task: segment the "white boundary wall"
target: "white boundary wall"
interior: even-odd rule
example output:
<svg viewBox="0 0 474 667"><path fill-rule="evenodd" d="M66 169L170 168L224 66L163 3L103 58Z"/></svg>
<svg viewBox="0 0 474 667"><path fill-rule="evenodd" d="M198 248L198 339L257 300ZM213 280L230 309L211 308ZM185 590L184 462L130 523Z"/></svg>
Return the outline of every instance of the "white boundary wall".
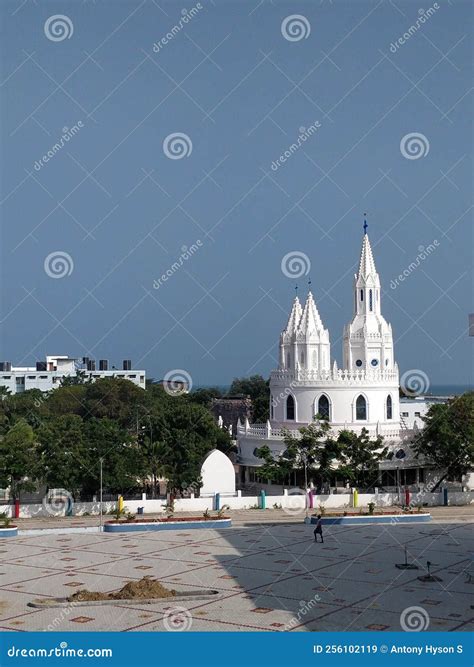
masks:
<svg viewBox="0 0 474 667"><path fill-rule="evenodd" d="M285 490L284 494L276 496L272 495L266 495L266 507L270 510L276 505L289 511L305 508L305 496L296 490ZM313 508L316 512L321 504L326 509L347 509L353 507L353 494L334 494L313 496ZM395 505L405 504L405 493L359 494L358 507L366 507L369 502L374 502L377 507L389 507ZM175 512L195 512L200 515L207 509L211 511L215 508L215 497L208 497L198 498L176 499L175 504ZM145 498L141 500L124 501L125 510L136 514L139 507L144 507L144 514L165 514L163 499L154 500ZM232 496L221 495L220 506L226 505L232 510L253 508L260 505L260 496L241 496L238 491L238 495ZM22 504L20 508L20 518L27 518L57 516L64 516L65 510L57 512L52 510L49 505L35 504ZM410 495L411 504L414 508L419 504L430 507L435 506L442 506L444 502L443 492L435 493L419 493ZM474 491L448 493L448 506L460 506L474 504ZM93 515L99 514L99 502L76 502L73 510L74 516L80 516L86 513ZM116 505L114 501L103 502L103 511L104 515L112 511ZM9 516L13 516L13 505L0 505L0 512L6 512Z"/></svg>

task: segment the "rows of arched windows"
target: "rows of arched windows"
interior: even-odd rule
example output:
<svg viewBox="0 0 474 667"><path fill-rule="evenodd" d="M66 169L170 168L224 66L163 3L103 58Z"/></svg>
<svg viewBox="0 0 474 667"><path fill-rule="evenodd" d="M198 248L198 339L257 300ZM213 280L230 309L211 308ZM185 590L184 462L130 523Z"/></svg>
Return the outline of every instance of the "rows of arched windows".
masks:
<svg viewBox="0 0 474 667"><path fill-rule="evenodd" d="M367 400L361 393L357 398L355 404L355 419L358 421L367 421L368 417L368 405ZM329 398L323 393L318 400L316 408L316 413L322 419L331 420L331 408ZM286 421L296 421L296 405L294 397L290 394L286 400ZM386 420L393 420L393 404L391 395L387 395L385 406ZM272 416L273 418L273 409Z"/></svg>

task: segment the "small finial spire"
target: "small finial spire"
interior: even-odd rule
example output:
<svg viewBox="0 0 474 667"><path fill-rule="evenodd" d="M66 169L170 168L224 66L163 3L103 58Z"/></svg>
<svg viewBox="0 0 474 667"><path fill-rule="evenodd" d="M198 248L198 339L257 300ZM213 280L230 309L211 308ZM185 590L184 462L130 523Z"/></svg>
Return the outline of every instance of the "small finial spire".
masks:
<svg viewBox="0 0 474 667"><path fill-rule="evenodd" d="M367 214L365 212L364 215L364 226L363 224L364 230L364 234L367 234L367 230L368 226L366 218Z"/></svg>
<svg viewBox="0 0 474 667"><path fill-rule="evenodd" d="M299 296L298 295L298 284L295 284L295 297Z"/></svg>
<svg viewBox="0 0 474 667"><path fill-rule="evenodd" d="M312 284L311 278L308 278L308 284L309 288L311 288L311 284Z"/></svg>

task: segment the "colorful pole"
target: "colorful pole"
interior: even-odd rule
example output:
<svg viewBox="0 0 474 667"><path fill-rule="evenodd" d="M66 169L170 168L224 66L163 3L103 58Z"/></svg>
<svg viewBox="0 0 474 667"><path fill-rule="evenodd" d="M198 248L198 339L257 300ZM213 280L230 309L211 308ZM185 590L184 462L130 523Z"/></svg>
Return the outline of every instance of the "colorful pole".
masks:
<svg viewBox="0 0 474 667"><path fill-rule="evenodd" d="M261 508L262 509L266 509L266 495L264 490L261 490L260 494Z"/></svg>
<svg viewBox="0 0 474 667"><path fill-rule="evenodd" d="M449 489L445 488L443 490L443 504L444 506L448 506L448 490Z"/></svg>
<svg viewBox="0 0 474 667"><path fill-rule="evenodd" d="M312 489L309 493L309 508L312 509L313 509L314 505L314 498Z"/></svg>
<svg viewBox="0 0 474 667"><path fill-rule="evenodd" d="M14 518L20 518L20 501L19 499L15 499L14 512Z"/></svg>
<svg viewBox="0 0 474 667"><path fill-rule="evenodd" d="M119 495L118 500L118 507L119 511L123 511L124 507L124 503L123 496L121 495Z"/></svg>
<svg viewBox="0 0 474 667"><path fill-rule="evenodd" d="M358 495L359 497L358 490L356 489L354 489L353 496L353 506L354 508L358 507Z"/></svg>
<svg viewBox="0 0 474 667"><path fill-rule="evenodd" d="M220 493L216 493L215 496L215 510L218 511L220 510Z"/></svg>
<svg viewBox="0 0 474 667"><path fill-rule="evenodd" d="M406 507L409 507L410 503L410 493L408 488L406 488L405 491L405 503Z"/></svg>

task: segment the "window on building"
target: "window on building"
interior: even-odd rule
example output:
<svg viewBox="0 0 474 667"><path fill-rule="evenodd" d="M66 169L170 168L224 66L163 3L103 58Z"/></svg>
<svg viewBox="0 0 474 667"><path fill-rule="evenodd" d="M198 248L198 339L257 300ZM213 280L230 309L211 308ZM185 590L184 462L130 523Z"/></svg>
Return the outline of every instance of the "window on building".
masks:
<svg viewBox="0 0 474 667"><path fill-rule="evenodd" d="M288 352L287 357L287 361L286 363L288 369L290 366L290 355Z"/></svg>
<svg viewBox="0 0 474 667"><path fill-rule="evenodd" d="M274 397L270 396L270 413L271 419L274 419L274 409L273 398Z"/></svg>
<svg viewBox="0 0 474 667"><path fill-rule="evenodd" d="M364 294L363 296L363 290L360 290L360 299L362 303L363 299Z"/></svg>
<svg viewBox="0 0 474 667"><path fill-rule="evenodd" d="M362 360L358 359L357 361L356 359L356 365L357 367L361 367L362 365Z"/></svg>
<svg viewBox="0 0 474 667"><path fill-rule="evenodd" d="M407 412L402 412L401 415L403 417L409 417L409 413Z"/></svg>
<svg viewBox="0 0 474 667"><path fill-rule="evenodd" d="M372 311L373 309L373 295L372 290L369 290L369 310Z"/></svg>
<svg viewBox="0 0 474 667"><path fill-rule="evenodd" d="M326 395L322 395L319 399L317 412L322 419L330 420L330 406L328 397Z"/></svg>
<svg viewBox="0 0 474 667"><path fill-rule="evenodd" d="M415 412L414 415L415 413L415 417L421 417L421 413L419 412Z"/></svg>
<svg viewBox="0 0 474 667"><path fill-rule="evenodd" d="M356 401L356 420L367 420L367 402L363 395L359 395Z"/></svg>
<svg viewBox="0 0 474 667"><path fill-rule="evenodd" d="M419 468L418 471L418 477L419 483L424 483L425 481L425 469L423 468Z"/></svg>
<svg viewBox="0 0 474 667"><path fill-rule="evenodd" d="M294 421L295 419L295 402L293 396L289 395L287 398L286 405L286 419L289 420Z"/></svg>
<svg viewBox="0 0 474 667"><path fill-rule="evenodd" d="M392 418L392 399L390 395L387 397L386 406L386 416L387 420L391 420Z"/></svg>

